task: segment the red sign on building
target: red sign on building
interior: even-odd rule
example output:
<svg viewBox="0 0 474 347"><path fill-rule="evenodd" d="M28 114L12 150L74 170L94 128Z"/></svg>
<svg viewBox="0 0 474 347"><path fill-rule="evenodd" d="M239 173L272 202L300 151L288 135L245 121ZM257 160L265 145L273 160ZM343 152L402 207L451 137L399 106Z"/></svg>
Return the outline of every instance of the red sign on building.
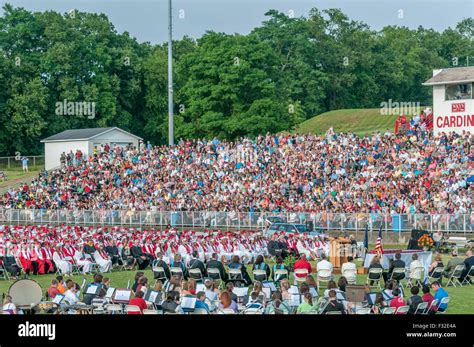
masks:
<svg viewBox="0 0 474 347"><path fill-rule="evenodd" d="M452 112L465 112L465 103L453 103L452 106Z"/></svg>

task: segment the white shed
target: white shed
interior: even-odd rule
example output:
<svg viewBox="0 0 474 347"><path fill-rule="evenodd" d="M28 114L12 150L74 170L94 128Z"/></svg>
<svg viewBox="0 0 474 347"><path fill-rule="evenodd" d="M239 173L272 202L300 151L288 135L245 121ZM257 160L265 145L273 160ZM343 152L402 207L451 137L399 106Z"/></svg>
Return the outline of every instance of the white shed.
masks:
<svg viewBox="0 0 474 347"><path fill-rule="evenodd" d="M80 150L87 155L92 154L95 146L108 143L112 148L114 145L125 146L131 143L137 147L141 138L128 132L116 127L110 127L108 128L99 128L79 129L67 130L42 140L41 142L45 144L45 169L50 170L60 166L60 157L63 152L67 153L71 151L76 152L76 150Z"/></svg>
<svg viewBox="0 0 474 347"><path fill-rule="evenodd" d="M441 132L449 132L453 131L459 133L466 131L470 131L472 135L474 132L474 100L473 96L474 67L459 67L455 68L439 69L433 71L433 77L426 81L423 85L433 87L433 129L435 135Z"/></svg>

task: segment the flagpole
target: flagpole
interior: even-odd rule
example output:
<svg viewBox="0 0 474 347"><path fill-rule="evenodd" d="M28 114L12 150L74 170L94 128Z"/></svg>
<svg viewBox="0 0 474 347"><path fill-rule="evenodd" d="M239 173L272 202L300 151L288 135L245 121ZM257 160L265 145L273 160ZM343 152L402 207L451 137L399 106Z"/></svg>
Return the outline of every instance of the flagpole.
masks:
<svg viewBox="0 0 474 347"><path fill-rule="evenodd" d="M173 91L172 58L172 0L168 0L168 61L168 104L169 130L168 134L169 138L169 146L174 146L174 125L173 102Z"/></svg>

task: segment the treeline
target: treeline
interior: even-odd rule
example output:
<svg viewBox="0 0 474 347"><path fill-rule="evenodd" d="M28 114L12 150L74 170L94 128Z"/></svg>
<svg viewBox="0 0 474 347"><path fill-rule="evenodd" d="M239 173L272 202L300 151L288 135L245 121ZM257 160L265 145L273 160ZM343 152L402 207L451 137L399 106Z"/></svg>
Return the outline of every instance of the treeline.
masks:
<svg viewBox="0 0 474 347"><path fill-rule="evenodd" d="M290 130L301 121L328 110L346 108L378 107L382 101L391 100L431 103L431 89L420 85L431 75L433 68L452 66L456 57L461 65L466 56L474 57L473 33L474 21L469 18L442 32L420 27L414 31L404 27L388 26L379 31L371 30L366 24L351 20L338 9L324 10L312 9L307 17L292 18L273 10L267 13L267 20L247 35L208 32L197 40L186 38L174 42L175 133L177 138L217 137L231 139L246 135ZM70 128L117 126L141 136L155 144L167 144L167 46L138 42L126 32L119 34L105 15L77 12L62 14L51 11L36 13L6 5L0 24L0 155L11 155L18 150L23 154L35 154L43 151L39 139ZM76 102L95 102L95 117L58 115L55 104L64 100Z"/></svg>

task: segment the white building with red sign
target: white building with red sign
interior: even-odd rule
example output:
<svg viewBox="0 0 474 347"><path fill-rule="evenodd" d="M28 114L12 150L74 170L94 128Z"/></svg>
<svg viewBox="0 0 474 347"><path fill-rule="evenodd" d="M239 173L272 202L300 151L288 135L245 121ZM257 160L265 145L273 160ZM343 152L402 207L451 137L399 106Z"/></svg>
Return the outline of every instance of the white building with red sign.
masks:
<svg viewBox="0 0 474 347"><path fill-rule="evenodd" d="M474 134L474 93L473 89L474 79L474 67L460 67L456 68L441 69L433 71L433 77L426 81L423 85L433 87L433 130L435 135L441 132L449 132L454 131L458 133L465 131L469 131Z"/></svg>

